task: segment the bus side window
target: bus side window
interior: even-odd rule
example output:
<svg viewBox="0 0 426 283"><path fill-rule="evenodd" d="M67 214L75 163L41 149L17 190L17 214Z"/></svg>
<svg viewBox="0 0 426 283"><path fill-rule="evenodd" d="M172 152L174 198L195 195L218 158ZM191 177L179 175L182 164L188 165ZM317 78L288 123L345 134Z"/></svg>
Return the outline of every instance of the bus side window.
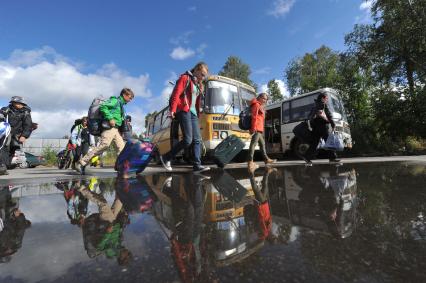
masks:
<svg viewBox="0 0 426 283"><path fill-rule="evenodd" d="M283 102L282 107L282 123L288 123L290 120L290 103L288 102Z"/></svg>
<svg viewBox="0 0 426 283"><path fill-rule="evenodd" d="M153 133L155 134L156 133L160 130L161 124L162 113L161 112L157 114L155 118L154 125Z"/></svg>
<svg viewBox="0 0 426 283"><path fill-rule="evenodd" d="M171 119L167 117L167 109L162 112L162 122L161 129L165 129L170 127L171 121Z"/></svg>
<svg viewBox="0 0 426 283"><path fill-rule="evenodd" d="M308 96L299 99L293 100L291 104L291 121L299 121L307 119L311 110L314 105L314 96Z"/></svg>

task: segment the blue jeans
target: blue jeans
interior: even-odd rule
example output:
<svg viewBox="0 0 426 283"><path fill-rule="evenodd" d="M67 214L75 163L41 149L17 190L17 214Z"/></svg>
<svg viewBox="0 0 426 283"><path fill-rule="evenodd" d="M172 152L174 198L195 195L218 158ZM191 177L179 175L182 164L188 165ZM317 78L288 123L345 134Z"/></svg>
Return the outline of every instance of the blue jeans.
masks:
<svg viewBox="0 0 426 283"><path fill-rule="evenodd" d="M168 161L172 159L182 150L190 147L193 142L194 146L194 169L198 168L201 164L201 136L198 121L198 117L189 111L187 112L181 111L176 113L176 116L182 131L183 135L183 139L173 146L169 152L164 155L164 159Z"/></svg>

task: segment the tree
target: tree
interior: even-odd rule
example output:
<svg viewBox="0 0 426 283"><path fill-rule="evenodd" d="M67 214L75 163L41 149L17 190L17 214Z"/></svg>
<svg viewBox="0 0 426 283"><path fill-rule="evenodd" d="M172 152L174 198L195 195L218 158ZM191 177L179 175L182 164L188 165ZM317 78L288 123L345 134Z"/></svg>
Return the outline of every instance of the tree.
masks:
<svg viewBox="0 0 426 283"><path fill-rule="evenodd" d="M151 118L155 116L155 115L159 112L155 111L154 112L146 114L145 119L145 131L149 130L148 129L148 123Z"/></svg>
<svg viewBox="0 0 426 283"><path fill-rule="evenodd" d="M339 79L338 76L337 69L339 61L339 54L328 47L322 46L313 53L307 53L301 58L296 58L291 61L290 62L285 71L285 75L291 96L298 95L321 88L329 87L333 87Z"/></svg>
<svg viewBox="0 0 426 283"><path fill-rule="evenodd" d="M251 81L249 77L251 73L251 69L250 69L249 65L245 64L239 57L234 56L230 56L227 60L221 71L220 70L219 75L224 76L241 81L254 87L256 87L256 85Z"/></svg>
<svg viewBox="0 0 426 283"><path fill-rule="evenodd" d="M269 95L271 99L272 103L283 99L283 95L282 95L277 82L276 83L275 79L273 79L269 81L267 85L268 89L267 92Z"/></svg>

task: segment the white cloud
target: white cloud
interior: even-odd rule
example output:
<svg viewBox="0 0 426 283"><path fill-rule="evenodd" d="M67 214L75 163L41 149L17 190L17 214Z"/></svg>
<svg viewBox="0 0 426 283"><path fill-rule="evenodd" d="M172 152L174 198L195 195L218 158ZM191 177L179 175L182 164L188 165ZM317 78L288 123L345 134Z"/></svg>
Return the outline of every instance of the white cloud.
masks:
<svg viewBox="0 0 426 283"><path fill-rule="evenodd" d="M266 13L269 15L271 15L277 18L282 17L288 13L291 9L295 2L295 0L277 0L273 2L273 8Z"/></svg>
<svg viewBox="0 0 426 283"><path fill-rule="evenodd" d="M189 58L195 55L195 51L189 48L184 48L180 46L174 48L172 52L170 54L171 58L172 58L175 60L184 60Z"/></svg>
<svg viewBox="0 0 426 283"><path fill-rule="evenodd" d="M356 16L355 21L356 24L368 24L372 22L371 9L372 6L374 2L374 0L369 0L362 2L359 7L363 14Z"/></svg>
<svg viewBox="0 0 426 283"><path fill-rule="evenodd" d="M281 93L284 97L290 97L290 94L288 90L287 86L285 82L281 80L275 79L275 82L277 82L279 88ZM267 84L262 84L260 88L261 92L267 92L268 88Z"/></svg>
<svg viewBox="0 0 426 283"><path fill-rule="evenodd" d="M12 96L16 95L23 96L32 110L33 120L39 124L39 128L34 132L34 136L55 138L64 136L68 133L72 123L76 118L87 113L88 108L93 98L101 94L107 97L118 94L123 87L130 87L135 93L136 97L145 98L151 97L151 92L148 88L149 78L148 74L132 76L112 63L106 64L94 72L90 73L81 72L81 63L75 63L59 54L52 47L44 47L39 49L25 51L15 50L7 60L0 60L0 99L8 100Z"/></svg>
<svg viewBox="0 0 426 283"><path fill-rule="evenodd" d="M151 97L148 101L148 105L149 109L152 109L157 111L162 109L168 105L169 99L174 87L173 83L174 84L178 78L178 76L175 72L171 71L169 76L164 82L164 87L159 96Z"/></svg>
<svg viewBox="0 0 426 283"><path fill-rule="evenodd" d="M362 2L359 8L360 8L360 10L366 11L364 10L370 11L371 8L373 4L373 0L369 0Z"/></svg>

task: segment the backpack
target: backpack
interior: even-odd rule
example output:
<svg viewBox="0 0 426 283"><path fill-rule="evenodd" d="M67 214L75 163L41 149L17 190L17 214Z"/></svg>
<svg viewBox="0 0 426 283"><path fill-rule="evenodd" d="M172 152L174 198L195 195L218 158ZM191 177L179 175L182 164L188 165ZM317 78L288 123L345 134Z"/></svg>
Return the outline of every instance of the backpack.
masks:
<svg viewBox="0 0 426 283"><path fill-rule="evenodd" d="M107 100L101 95L100 95L93 100L89 108L88 113L88 125L89 133L92 135L96 136L100 136L102 131L102 125L103 117L101 113L100 112L100 105Z"/></svg>
<svg viewBox="0 0 426 283"><path fill-rule="evenodd" d="M239 116L239 120L238 125L240 129L245 130L250 130L251 126L252 115L251 114L251 106L247 106L245 109L240 112Z"/></svg>
<svg viewBox="0 0 426 283"><path fill-rule="evenodd" d="M188 79L182 94L181 93L181 97L182 97L187 94L186 93L190 85L190 81L191 80L193 83L194 85L195 83L193 78L193 74L189 71L186 71L184 74L189 76L190 79L190 80L189 80ZM171 95L170 93L168 104L169 110L171 109L171 99L173 92L173 90ZM177 83L180 78L174 83L174 88L176 87ZM171 81L170 83L172 83Z"/></svg>

